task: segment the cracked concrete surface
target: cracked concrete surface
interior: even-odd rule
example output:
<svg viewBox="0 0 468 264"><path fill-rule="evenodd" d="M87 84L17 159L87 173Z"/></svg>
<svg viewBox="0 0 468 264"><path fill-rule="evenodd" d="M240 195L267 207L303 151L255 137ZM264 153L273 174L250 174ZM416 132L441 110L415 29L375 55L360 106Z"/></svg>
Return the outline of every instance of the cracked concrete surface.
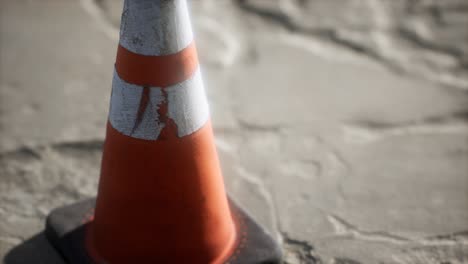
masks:
<svg viewBox="0 0 468 264"><path fill-rule="evenodd" d="M468 48L468 2L464 0L432 1L345 0L341 1L309 0L192 0L190 4L196 39L211 110L218 148L228 190L233 198L245 207L283 245L286 263L331 263L344 264L367 263L468 263ZM41 234L46 214L54 207L94 195L98 176L102 142L109 101L113 64L118 37L121 1L105 0L53 1L0 0L0 191L0 255L6 263L63 263Z"/></svg>

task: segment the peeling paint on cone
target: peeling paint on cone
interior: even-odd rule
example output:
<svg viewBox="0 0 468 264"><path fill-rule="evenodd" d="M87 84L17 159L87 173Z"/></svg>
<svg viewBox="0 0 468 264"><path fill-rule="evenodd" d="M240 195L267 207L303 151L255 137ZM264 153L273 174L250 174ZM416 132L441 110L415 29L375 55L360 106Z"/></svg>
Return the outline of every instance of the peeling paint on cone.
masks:
<svg viewBox="0 0 468 264"><path fill-rule="evenodd" d="M170 119L175 123L178 137L189 135L201 128L206 123L209 118L209 111L201 76L200 71L198 68L194 75L186 81L166 87L143 87L128 83L123 80L119 77L117 72L114 73L113 87L109 117L110 122L114 128L123 134L129 136L136 138L150 140L156 140L166 125L166 121ZM161 116L161 107L165 104L167 105L166 116Z"/></svg>

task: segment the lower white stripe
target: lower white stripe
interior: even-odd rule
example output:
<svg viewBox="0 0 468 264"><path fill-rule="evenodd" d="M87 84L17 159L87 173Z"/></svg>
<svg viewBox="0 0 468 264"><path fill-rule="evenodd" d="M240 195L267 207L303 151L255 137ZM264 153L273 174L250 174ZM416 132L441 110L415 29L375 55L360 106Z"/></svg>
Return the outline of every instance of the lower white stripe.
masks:
<svg viewBox="0 0 468 264"><path fill-rule="evenodd" d="M115 71L114 75L109 118L111 125L120 132L131 137L149 140L156 140L165 126L164 119L160 115L162 106L167 102L167 118L172 119L177 126L177 136L182 137L193 133L199 129L205 124L209 117L209 111L199 68L191 78L172 86L165 87L163 92L162 87L152 87L146 88L128 83L121 79ZM144 89L149 89L146 105L144 102Z"/></svg>

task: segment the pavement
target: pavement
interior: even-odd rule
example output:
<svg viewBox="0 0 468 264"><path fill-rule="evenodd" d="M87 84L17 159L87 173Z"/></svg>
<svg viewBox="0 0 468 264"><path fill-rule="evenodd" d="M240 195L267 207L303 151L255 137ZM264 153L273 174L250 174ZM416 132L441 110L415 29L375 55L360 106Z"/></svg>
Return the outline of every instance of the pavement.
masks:
<svg viewBox="0 0 468 264"><path fill-rule="evenodd" d="M387 1L369 0L316 1L298 0L192 0L190 4L196 40L211 111L217 144L227 188L231 196L265 226L284 248L285 263L326 263L345 264L368 263L468 263L468 30L468 0ZM115 57L122 1L110 0L0 0L0 169L0 257L6 264L27 263L62 263L61 259L47 242L42 232L46 215L53 208L95 195Z"/></svg>

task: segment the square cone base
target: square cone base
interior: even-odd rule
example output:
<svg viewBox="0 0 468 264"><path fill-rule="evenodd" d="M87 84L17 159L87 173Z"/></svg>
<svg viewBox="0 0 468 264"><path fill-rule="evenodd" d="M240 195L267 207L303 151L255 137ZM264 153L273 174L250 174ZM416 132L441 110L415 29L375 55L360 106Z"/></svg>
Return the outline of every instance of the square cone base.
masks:
<svg viewBox="0 0 468 264"><path fill-rule="evenodd" d="M90 223L95 204L95 199L90 199L64 207L53 210L49 215L47 219L45 233L48 239L51 243L60 253L69 264L91 264L95 263L87 253L85 247L85 234L87 227ZM231 210L236 217L238 228L238 242L235 249L225 262L231 264L270 264L281 263L281 250L275 241L243 210L230 200Z"/></svg>

